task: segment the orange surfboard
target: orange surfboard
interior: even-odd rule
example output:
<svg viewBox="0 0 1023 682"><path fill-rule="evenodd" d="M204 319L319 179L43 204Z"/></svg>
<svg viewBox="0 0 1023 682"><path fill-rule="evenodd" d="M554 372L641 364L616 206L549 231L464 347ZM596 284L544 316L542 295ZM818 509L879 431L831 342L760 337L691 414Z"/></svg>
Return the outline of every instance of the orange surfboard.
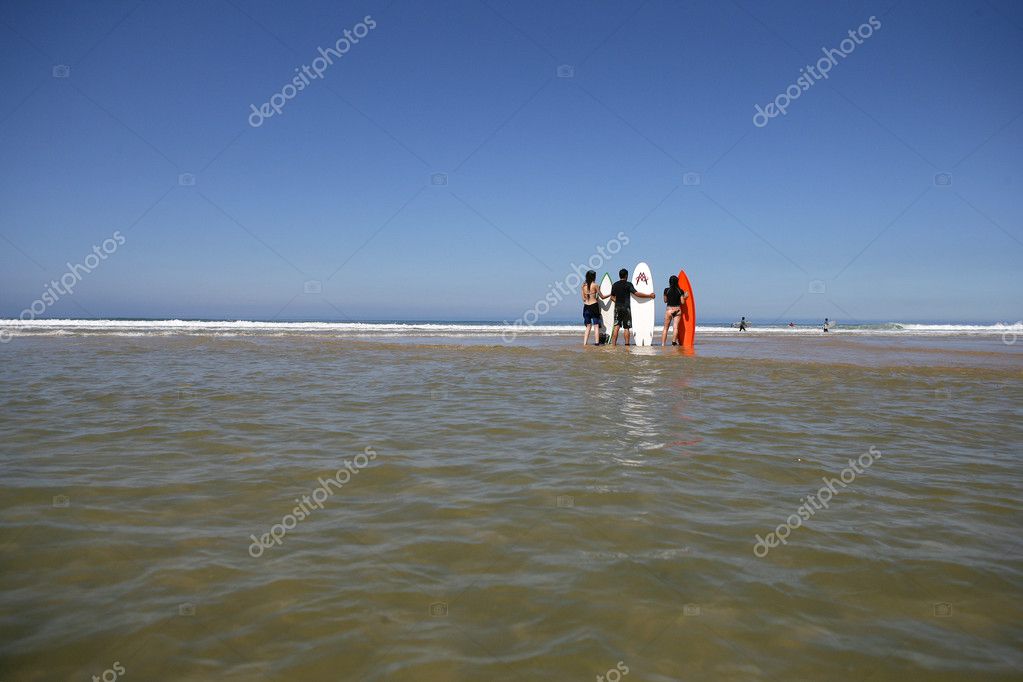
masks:
<svg viewBox="0 0 1023 682"><path fill-rule="evenodd" d="M696 315L695 310L695 300L691 284L684 270L680 270L678 274L679 287L688 294L682 303L680 316L676 323L676 339L681 347L685 349L693 349L695 341Z"/></svg>

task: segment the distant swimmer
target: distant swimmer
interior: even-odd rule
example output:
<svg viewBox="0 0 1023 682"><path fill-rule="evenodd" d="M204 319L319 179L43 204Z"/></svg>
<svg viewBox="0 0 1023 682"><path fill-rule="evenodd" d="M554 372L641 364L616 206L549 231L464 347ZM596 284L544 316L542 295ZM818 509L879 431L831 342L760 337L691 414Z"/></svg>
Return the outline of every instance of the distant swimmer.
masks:
<svg viewBox="0 0 1023 682"><path fill-rule="evenodd" d="M631 297L650 299L656 298L654 293L644 294L638 292L628 277L628 270L623 268L619 272L620 279L612 285L611 293L607 295L597 294L603 299L611 298L615 303L614 326L610 343L616 347L620 327L624 330L624 345L629 346L632 325L631 304Z"/></svg>
<svg viewBox="0 0 1023 682"><path fill-rule="evenodd" d="M590 269L585 276L585 281L581 288L581 294L583 305L583 319L585 327L583 346L587 345L591 330L593 331L595 345L599 345L601 341L601 318L600 305L598 301L598 292L599 288L596 282L596 272Z"/></svg>
<svg viewBox="0 0 1023 682"><path fill-rule="evenodd" d="M688 293L679 287L678 276L672 275L669 279L669 286L664 289L663 297L666 307L662 329L662 346L666 346L668 332L676 318L681 314L681 304L688 297ZM676 346L678 342L673 340L671 345Z"/></svg>
<svg viewBox="0 0 1023 682"><path fill-rule="evenodd" d="M739 331L746 331L747 327L746 318L742 317L739 324Z"/></svg>
<svg viewBox="0 0 1023 682"><path fill-rule="evenodd" d="M829 330L830 322L828 318L826 318L823 324L822 328L825 333L829 332Z"/></svg>
<svg viewBox="0 0 1023 682"><path fill-rule="evenodd" d="M788 325L791 328L795 327L795 324L792 322L788 323Z"/></svg>

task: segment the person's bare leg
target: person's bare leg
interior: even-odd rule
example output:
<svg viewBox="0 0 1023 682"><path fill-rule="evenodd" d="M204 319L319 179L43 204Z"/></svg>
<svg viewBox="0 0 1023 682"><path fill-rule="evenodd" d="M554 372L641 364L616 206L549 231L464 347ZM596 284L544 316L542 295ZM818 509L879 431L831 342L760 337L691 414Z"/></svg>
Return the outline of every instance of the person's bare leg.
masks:
<svg viewBox="0 0 1023 682"><path fill-rule="evenodd" d="M664 321L662 327L662 337L661 344L662 346L666 345L667 338L669 326L673 318L667 311L664 317Z"/></svg>
<svg viewBox="0 0 1023 682"><path fill-rule="evenodd" d="M616 324L613 328L613 330L611 342L613 346L617 346L617 342L619 330L620 327Z"/></svg>
<svg viewBox="0 0 1023 682"><path fill-rule="evenodd" d="M630 330L625 328L624 333L624 345L629 347L630 343Z"/></svg>
<svg viewBox="0 0 1023 682"><path fill-rule="evenodd" d="M586 346L588 342L588 339L590 334L591 326L593 325L587 324L586 323L584 334L583 345Z"/></svg>

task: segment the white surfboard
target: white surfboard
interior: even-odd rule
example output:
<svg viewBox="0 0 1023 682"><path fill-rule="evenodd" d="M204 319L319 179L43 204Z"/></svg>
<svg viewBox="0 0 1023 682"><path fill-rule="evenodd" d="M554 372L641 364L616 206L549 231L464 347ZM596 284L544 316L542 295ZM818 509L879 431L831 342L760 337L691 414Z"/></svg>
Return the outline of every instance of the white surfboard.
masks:
<svg viewBox="0 0 1023 682"><path fill-rule="evenodd" d="M631 303L633 330L632 335L636 346L648 346L652 344L653 331L655 319L655 299L643 299L633 296ZM649 294L654 292L653 276L649 267L645 262L639 262L632 272L632 282L639 293Z"/></svg>
<svg viewBox="0 0 1023 682"><path fill-rule="evenodd" d="M599 300L600 305L601 317L603 326L602 333L610 334L613 328L614 320L613 301L609 298ZM600 283L599 290L600 294L605 295L610 295L612 286L612 281L609 274L605 273Z"/></svg>

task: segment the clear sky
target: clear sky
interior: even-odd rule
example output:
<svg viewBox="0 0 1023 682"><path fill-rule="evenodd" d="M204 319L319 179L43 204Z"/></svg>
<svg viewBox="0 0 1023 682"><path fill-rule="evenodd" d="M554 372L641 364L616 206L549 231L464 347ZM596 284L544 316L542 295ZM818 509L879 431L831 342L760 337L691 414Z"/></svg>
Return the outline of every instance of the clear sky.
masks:
<svg viewBox="0 0 1023 682"><path fill-rule="evenodd" d="M320 2L135 1L4 2L0 12L0 315L13 318L117 231L124 239L64 295L55 295L40 317L158 317L280 319L516 319L620 231L630 241L600 272L647 261L660 285L681 266L689 272L703 319L805 319L1014 322L1023 314L1023 4L1006 0L979 2L920 1L738 2L498 0ZM362 21L362 35L280 107L281 112L250 126L250 115ZM880 25L832 64L825 80L802 73L872 18ZM781 114L754 125L753 115L802 77L808 84ZM556 322L581 317L575 292L542 319Z"/></svg>

